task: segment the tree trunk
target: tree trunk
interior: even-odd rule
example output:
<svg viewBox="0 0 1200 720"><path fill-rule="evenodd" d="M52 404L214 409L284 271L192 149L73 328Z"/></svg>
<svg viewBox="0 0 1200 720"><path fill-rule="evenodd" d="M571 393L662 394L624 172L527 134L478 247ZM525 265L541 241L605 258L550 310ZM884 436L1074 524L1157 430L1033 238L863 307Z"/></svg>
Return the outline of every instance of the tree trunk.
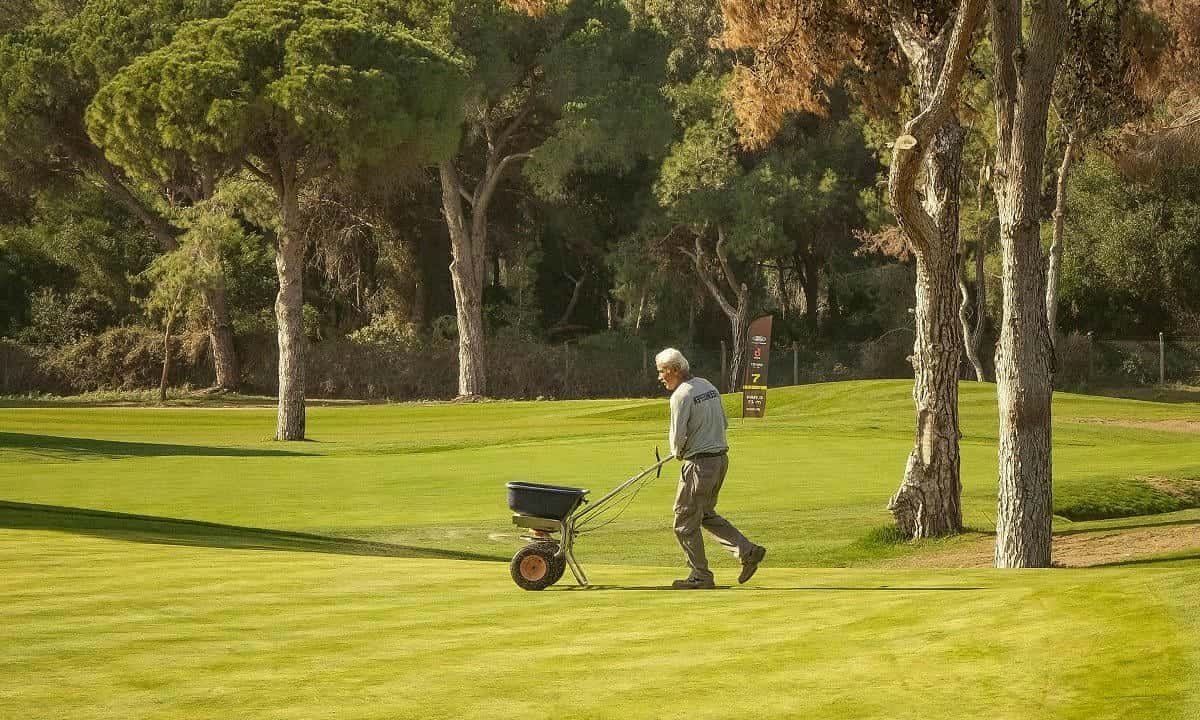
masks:
<svg viewBox="0 0 1200 720"><path fill-rule="evenodd" d="M163 339L163 349L164 355L159 390L159 404L166 403L167 388L172 360L170 342L175 316L174 310L168 312L165 323Z"/></svg>
<svg viewBox="0 0 1200 720"><path fill-rule="evenodd" d="M299 211L293 173L282 180L281 212L283 225L278 241L276 264L279 288L275 305L278 330L279 374L277 425L276 440L285 441L305 439L306 427L305 386L305 337L303 329L303 271L305 248L298 220Z"/></svg>
<svg viewBox="0 0 1200 720"><path fill-rule="evenodd" d="M587 276L584 272L577 278L565 272L564 276L574 284L572 294L567 306L561 316L555 324L555 327L565 327L569 321L577 305L581 295L581 290Z"/></svg>
<svg viewBox="0 0 1200 720"><path fill-rule="evenodd" d="M820 284L819 279L819 265L814 255L806 253L801 259L803 270L803 274L801 283L805 302L805 323L813 337L817 334L818 327L818 312Z"/></svg>
<svg viewBox="0 0 1200 720"><path fill-rule="evenodd" d="M694 251L681 248L681 252L692 260L697 275L731 323L731 332L733 345L729 371L725 384L728 392L735 392L740 389L742 379L741 374L745 341L745 333L748 328L750 307L748 285L738 282L729 262L724 248L725 238L723 227L717 226L718 239L715 248L720 267L717 273L718 279L711 277L705 265L705 253L700 235L696 235ZM722 279L734 295L734 303L730 303L719 286Z"/></svg>
<svg viewBox="0 0 1200 720"><path fill-rule="evenodd" d="M233 333L226 302L226 289L223 271L218 271L211 286L206 287L203 291L204 304L208 311L209 337L215 372L215 386L220 389L232 391L238 389L240 382L240 375Z"/></svg>
<svg viewBox="0 0 1200 720"><path fill-rule="evenodd" d="M1067 26L1065 0L1043 0L1031 4L1029 43L1022 42L1022 17L1020 0L992 0L992 43L997 63L993 81L997 126L996 181L994 187L998 207L1003 265L1003 312L996 358L996 375L999 412L999 482L995 562L997 567L1047 567L1051 564L1052 482L1051 447L1052 348L1045 316L1045 267L1041 251L1039 206L1049 101Z"/></svg>
<svg viewBox="0 0 1200 720"><path fill-rule="evenodd" d="M486 377L484 337L482 317L482 294L485 268L484 237L477 237L476 222L468 224L462 203L462 188L455 169L449 160L440 164L443 208L450 236L452 259L450 266L458 325L459 365L458 396L467 398L484 396L486 386Z"/></svg>
<svg viewBox="0 0 1200 720"><path fill-rule="evenodd" d="M750 322L749 313L750 307L748 289L743 284L738 295L735 313L730 317L732 342L728 379L726 391L732 393L741 391L744 380L743 376L746 351L746 336Z"/></svg>
<svg viewBox="0 0 1200 720"><path fill-rule="evenodd" d="M936 223L936 236L920 246L914 243L917 281L915 288L915 333L913 354L914 380L913 397L916 410L916 435L901 484L888 505L902 533L909 538L931 537L962 532L958 399L958 378L963 343L958 315L958 285L959 281L958 228L961 156L965 134L955 118L938 130L925 163L925 206Z"/></svg>
<svg viewBox="0 0 1200 720"><path fill-rule="evenodd" d="M986 282L984 264L986 253L986 229L980 233L976 248L975 259L975 292L973 325L970 316L970 294L963 278L959 278L961 300L959 315L964 341L964 346L968 359L972 366L977 382L985 382L985 374L979 354L979 347L986 321Z"/></svg>
<svg viewBox="0 0 1200 720"><path fill-rule="evenodd" d="M908 538L931 537L961 532L962 528L958 403L958 379L962 345L957 316L957 290L955 283L958 261L953 254L934 254L929 257L917 256L916 326L913 357L914 375L913 397L916 409L916 438L906 464L904 476L900 486L889 502L889 507L901 532Z"/></svg>
<svg viewBox="0 0 1200 720"><path fill-rule="evenodd" d="M1046 294L1047 328L1048 326L1052 347L1056 345L1057 331L1057 311L1058 285L1063 247L1064 224L1066 211L1067 183L1076 144L1076 136L1074 132L1068 132L1067 141L1058 173L1056 193L1056 203L1053 215L1053 236L1047 271Z"/></svg>
<svg viewBox="0 0 1200 720"><path fill-rule="evenodd" d="M961 160L964 134L953 111L959 84L973 45L974 28L982 10L982 0L963 0L956 14L952 35L923 38L907 18L893 22L893 29L915 72L921 113L905 125L905 133L895 141L889 180L889 197L898 221L905 233L917 262L913 394L916 411L916 439L906 464L905 475L889 506L901 532L912 539L961 532L962 526L957 382L962 348L957 299L959 267L958 226ZM925 183L923 204L916 190L916 182L923 164Z"/></svg>

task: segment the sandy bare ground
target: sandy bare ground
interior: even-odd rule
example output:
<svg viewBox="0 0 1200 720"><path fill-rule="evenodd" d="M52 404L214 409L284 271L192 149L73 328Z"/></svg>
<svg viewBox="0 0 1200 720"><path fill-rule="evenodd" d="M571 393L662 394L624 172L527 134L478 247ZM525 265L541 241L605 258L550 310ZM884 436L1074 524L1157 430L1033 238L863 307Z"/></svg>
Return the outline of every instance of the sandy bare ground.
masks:
<svg viewBox="0 0 1200 720"><path fill-rule="evenodd" d="M1055 564L1067 567L1085 567L1127 561L1145 557L1200 548L1200 521L1187 524L1116 530L1104 530L1058 535L1054 537L1052 554ZM992 536L980 535L975 541L949 549L888 561L885 566L924 568L984 568L993 566L994 540Z"/></svg>
<svg viewBox="0 0 1200 720"><path fill-rule="evenodd" d="M1139 420L1118 419L1095 417L1091 418L1078 418L1071 421L1080 423L1109 425L1128 428L1190 433L1200 433L1200 420L1194 419Z"/></svg>

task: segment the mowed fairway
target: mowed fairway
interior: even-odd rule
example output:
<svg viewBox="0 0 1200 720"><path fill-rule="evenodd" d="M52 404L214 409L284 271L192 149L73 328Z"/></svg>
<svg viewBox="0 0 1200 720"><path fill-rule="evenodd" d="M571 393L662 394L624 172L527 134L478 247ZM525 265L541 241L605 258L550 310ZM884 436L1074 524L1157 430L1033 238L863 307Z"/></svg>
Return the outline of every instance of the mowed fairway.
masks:
<svg viewBox="0 0 1200 720"><path fill-rule="evenodd" d="M754 539L770 547L768 562L748 586L735 585L736 563L709 544L720 591L680 593L661 589L684 571L669 525L676 465L641 492L615 523L579 541L578 554L596 586L582 591L567 577L542 594L519 591L508 577L507 560L520 545L504 502L504 481L518 479L584 486L599 494L652 462L654 445L664 443L665 400L311 407L308 443L272 443L273 409L0 408L0 718L523 718L802 717L839 718L1200 718L1200 510L1144 478L1186 481L1200 476L1200 407L1058 395L1055 401L1056 506L1069 517L1128 516L1055 524L1064 535L1096 528L1195 529L1193 546L1110 567L1024 571L882 568L976 543L981 535L915 545L890 543L879 530L912 441L910 383L880 381L831 384L772 391L768 419L731 423L732 468L720 508ZM996 421L993 386L962 385L964 516L975 531L990 531L994 517Z"/></svg>

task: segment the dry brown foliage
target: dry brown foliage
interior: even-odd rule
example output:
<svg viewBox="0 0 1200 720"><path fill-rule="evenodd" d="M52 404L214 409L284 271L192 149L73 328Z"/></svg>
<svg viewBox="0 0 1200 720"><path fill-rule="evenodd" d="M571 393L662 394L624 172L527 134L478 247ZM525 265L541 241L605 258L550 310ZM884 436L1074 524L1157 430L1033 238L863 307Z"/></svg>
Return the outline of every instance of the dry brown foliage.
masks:
<svg viewBox="0 0 1200 720"><path fill-rule="evenodd" d="M542 17L556 4L555 0L503 0L504 4L517 11L536 18Z"/></svg>
<svg viewBox="0 0 1200 720"><path fill-rule="evenodd" d="M854 235L859 241L859 245L855 250L855 254L860 256L878 253L905 262L911 258L911 248L907 236L900 227L893 225L885 225L877 231L855 230Z"/></svg>
<svg viewBox="0 0 1200 720"><path fill-rule="evenodd" d="M1110 151L1124 174L1132 179L1147 180L1181 166L1200 162L1200 3L1195 0L1143 0L1143 7L1165 28L1167 48L1161 50L1158 60L1139 78L1138 89L1148 101L1157 103L1159 111L1151 118L1125 126Z"/></svg>
<svg viewBox="0 0 1200 720"><path fill-rule="evenodd" d="M737 66L730 91L745 145L762 146L781 128L787 113L801 111L822 114L827 102L826 88L841 80L862 86L860 96L878 99L879 107L894 107L899 85L896 73L897 60L886 21L876 3L856 0L720 0L726 29L719 44L733 51L752 51L753 62Z"/></svg>

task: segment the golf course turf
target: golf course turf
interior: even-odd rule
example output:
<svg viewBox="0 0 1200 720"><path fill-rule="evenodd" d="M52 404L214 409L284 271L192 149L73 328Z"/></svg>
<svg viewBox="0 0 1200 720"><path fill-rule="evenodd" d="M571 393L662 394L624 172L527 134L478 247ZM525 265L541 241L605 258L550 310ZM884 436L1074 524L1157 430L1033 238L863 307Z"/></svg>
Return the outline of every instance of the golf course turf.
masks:
<svg viewBox="0 0 1200 720"><path fill-rule="evenodd" d="M953 559L984 542L994 523L997 425L993 385L961 384L963 516L971 531L957 538L903 544L888 532L887 499L898 483L912 440L911 382L862 381L771 390L766 419L741 421L729 395L731 468L719 509L771 554L751 583L738 587L736 562L708 544L720 590L704 592L662 591L685 572L669 525L676 464L642 490L615 522L579 539L576 552L595 587L578 589L569 573L545 593L522 592L508 577L507 561L521 544L504 502L504 482L516 479L591 488L593 498L653 462L654 447L665 445L666 399L310 407L308 443L273 443L273 407L191 408L29 406L0 408L0 681L0 718L528 718L802 717L823 718L1200 718L1200 498L1190 492L1200 474L1200 406L1057 394L1054 401L1055 531L1062 540L1172 528L1174 541L1194 529L1195 543L1122 556L1102 567L1019 571L953 568Z"/></svg>

